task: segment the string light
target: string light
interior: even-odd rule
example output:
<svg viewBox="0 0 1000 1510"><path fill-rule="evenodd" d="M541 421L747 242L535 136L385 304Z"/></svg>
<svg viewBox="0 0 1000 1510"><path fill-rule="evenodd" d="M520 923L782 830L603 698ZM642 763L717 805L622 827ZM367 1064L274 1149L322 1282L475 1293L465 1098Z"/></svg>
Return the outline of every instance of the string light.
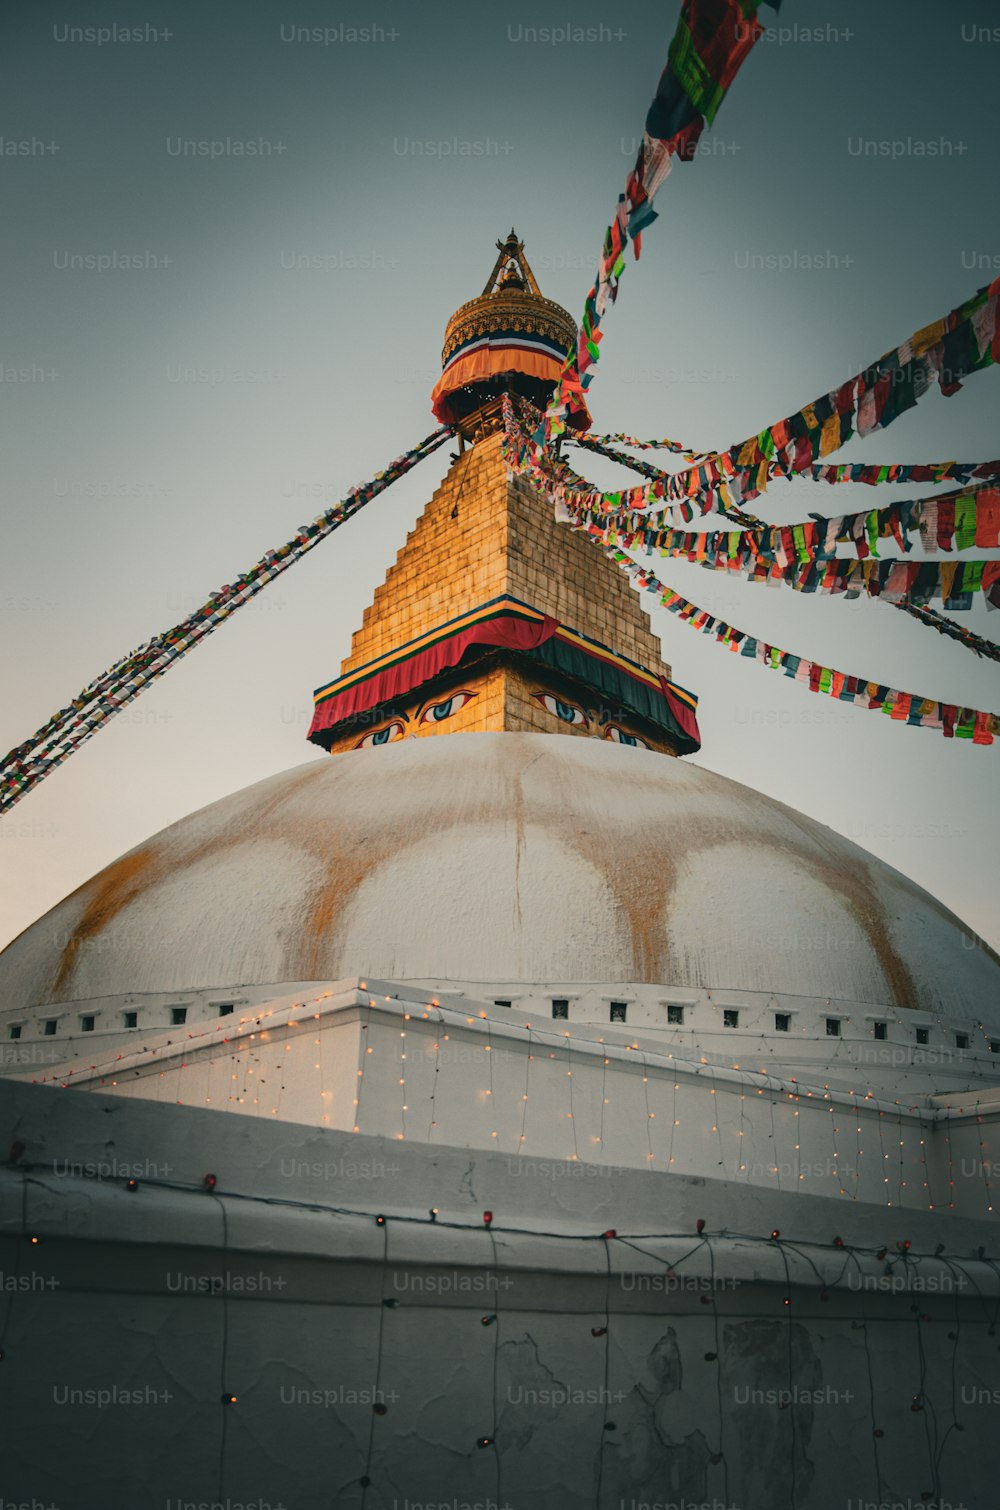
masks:
<svg viewBox="0 0 1000 1510"><path fill-rule="evenodd" d="M992 1197L992 1190L990 1176L991 1172L987 1156L987 1150L981 1132L985 1120L981 1115L977 1115L976 1120L977 1125L980 1129L979 1138L979 1171L983 1178L987 1200L987 1212L991 1214L993 1210Z"/></svg>
<svg viewBox="0 0 1000 1510"><path fill-rule="evenodd" d="M907 1258L912 1249L911 1239L904 1239L897 1242L897 1248ZM607 1229L598 1236L605 1244L618 1236L616 1229ZM482 1324L485 1328L494 1324L498 1321L497 1313L490 1313L480 1318ZM848 1246L842 1238L833 1238L830 1244L831 1250L844 1251ZM384 1296L383 1307L388 1310L396 1309L399 1303L394 1296ZM604 1326L591 1328L591 1335L596 1339L607 1335L608 1327L606 1322ZM233 1393L227 1390L220 1398L227 1404L235 1404L237 1396ZM713 1362L718 1360L718 1348L704 1355L706 1361ZM918 1307L913 1307L921 1322L927 1322L929 1318L927 1312L920 1312ZM782 1298L782 1308L790 1309L792 1305L792 1297L787 1295ZM783 1258L787 1269L788 1262L787 1251L794 1253L798 1250L792 1245L789 1251L782 1247ZM823 1301L829 1300L829 1287L823 1287L819 1297ZM434 1220L439 1208L430 1208L427 1219L429 1223ZM492 1212L483 1212L484 1225L488 1227L492 1219ZM385 1227L388 1219L381 1215L375 1218L377 1225ZM914 1397L914 1402L922 1407L923 1391ZM152 1181L153 1185L161 1184L168 1188L183 1188L174 1186L167 1182ZM884 1247L877 1251L877 1257L884 1259L888 1250ZM981 1246L978 1251L979 1261L985 1261L985 1249ZM699 1297L704 1304L715 1304L710 1296ZM934 1256L939 1258L943 1251L943 1244L938 1244ZM704 1231L705 1223L704 1219L698 1219L699 1234ZM752 1236L738 1235L740 1242L753 1241ZM777 1229L772 1229L771 1240L773 1241L780 1235ZM37 1235L33 1235L28 1241L37 1244L39 1240ZM494 1436L484 1439L487 1446L494 1442ZM668 1276L673 1275L674 1269L668 1265L666 1272ZM853 1249L848 1250L853 1253L861 1253L871 1250ZM852 1322L852 1326L863 1327L861 1322ZM315 1209L312 1203L308 1203L311 1209ZM566 1236L563 1234L551 1234L555 1236ZM609 1429L615 1429L613 1422ZM375 1411L380 1415L385 1411ZM814 1248L821 1245L811 1244ZM532 1232L532 1236L538 1235Z"/></svg>
<svg viewBox="0 0 1000 1510"><path fill-rule="evenodd" d="M400 1030L399 1034L402 1044L400 1051L400 1068L399 1083L402 1088L401 1095L400 1130L398 1136L400 1140L405 1140L406 1130L406 1114L408 1110L406 1091L406 1081L405 1074L407 1057L406 1050L406 1030Z"/></svg>
<svg viewBox="0 0 1000 1510"><path fill-rule="evenodd" d="M741 1146L753 1131L745 1125L747 1099L752 1095L767 1097L772 1124L773 1160L768 1166L779 1190L784 1183L783 1166L778 1155L782 1129L775 1117L775 1096L781 1096L781 1102L796 1120L802 1114L798 1103L816 1106L821 1099L825 1104L818 1108L834 1117L826 1125L833 1142L833 1167L830 1175L838 1182L835 1187L845 1198L854 1199L864 1195L864 1150L860 1137L864 1118L858 1119L858 1092L831 1091L828 1082L823 1088L800 1085L795 1076L783 1080L767 1073L765 1066L761 1066L759 1077L755 1072L737 1069L738 1061L731 1068L705 1064L701 1071L691 1063L684 1066L685 1073L697 1079L701 1072L715 1080L720 1075L729 1076L733 1111L739 1114L740 1128L736 1130L737 1146L736 1156L730 1165L723 1147L723 1135L733 1123L725 1123L719 1112L705 1123L706 1131L711 1130L719 1139L720 1151L719 1168L731 1170L730 1177L747 1172L750 1166ZM179 1080L182 1072L190 1069L189 1057L195 1050L225 1043L232 1045L234 1070L242 1068L244 1086L238 1087L239 1076L234 1073L231 1100L234 1104L250 1103L257 1106L262 1101L269 1068L275 1073L266 1057L257 1051L259 1043L271 1041L277 1027L283 1026L293 1038L301 1026L291 1007L282 1006L241 1019L237 1033L233 1035L231 1018L226 1033L220 1033L218 1024L201 1034L188 1034L183 1061L174 1065L170 1073ZM673 1056L640 1051L637 1043L627 1046L609 1045L603 1040L573 1041L571 1035L562 1033L559 1046L572 1060L581 1054L599 1053L602 1093L594 1107L595 1117L599 1110L601 1131L594 1135L587 1129L586 1143L602 1148L606 1141L606 1108L611 1100L607 1093L607 1067L627 1055L641 1058L644 1069L677 1069ZM899 1098L890 1104L878 1102L870 1089L863 1097L865 1113L877 1115L881 1121L890 1114L899 1122L907 1114L919 1122L928 1117L941 1124L949 1145L949 1187L953 1206L955 1185L954 1158L947 1121L956 1114L940 1110L921 1113L916 1106L905 1107ZM854 1106L858 1153L852 1182L847 1181L836 1136L844 1129L836 1117L834 1103ZM888 1190L891 1176L886 1157L878 1176L880 1187L886 1191L886 1206L896 1205L907 1198L907 1191L914 1183L908 1172L907 1149L911 1146L905 1136L896 1140L899 1151L899 1178L896 1192L891 1197ZM437 1005L433 1011L442 1027L447 1020L463 1022L474 1030L482 1026L490 1038L495 1030L522 1039L527 1030L529 1050L532 1032L521 1023L511 1035L511 1023L499 1025L482 1012L472 1019L453 1010L447 1013ZM676 1115L667 1119L670 1130L667 1159L670 1168L685 1162L694 1173L698 1164L691 1144L678 1144L677 1130L683 1125L683 1117ZM644 1096L649 1102L648 1113L644 1118L647 1130L646 1144L647 1164L652 1162L648 1155L661 1156L652 1139L651 1123L664 1109L651 1101L660 1079L647 1072L643 1080ZM394 997L381 1000L369 994L358 1004L370 1012L374 1001L380 1013L392 1012L408 1023L414 1014L404 1008L413 1006ZM580 1159L577 1140L584 1133L576 1128L583 1115L578 1101L581 1093L575 1070L566 1071L569 1080L572 1111L570 1119L574 1121L574 1150L569 1158ZM927 1154L927 1140L919 1137L912 1146L923 1175L921 1189L926 1192L927 1209L934 1210ZM314 1002L307 1004L322 1009L309 1013L309 1019L315 1021L324 1013L339 1011L346 1003L342 992L332 1004L329 999L333 992L318 993ZM129 1074L148 1073L151 1067L148 1057L144 1066L137 1066L136 1058L118 1055L117 1065L129 1063ZM353 1127L359 1132L363 1125L360 1112L364 1071L358 1074L358 1092ZM521 1132L517 1136L517 1152L523 1151L527 1136L526 1124L527 1104L522 1098ZM985 1196L984 1207L988 1213L992 1205L986 1157L981 1160ZM331 1122L329 1103L333 1093L324 1087L321 1091L323 1124ZM437 1122L434 1112L434 1093L440 1081L436 1076L429 1113L428 1141L432 1140ZM493 1103L490 1110L494 1118L502 1095L501 1085L493 1085L488 1100ZM533 1055L529 1054L525 1067L524 1087L520 1097L528 1097ZM359 1045L363 1067L369 1053L377 1051L371 1042ZM274 1059L281 1078L286 1075L286 1063L279 1054ZM495 1142L502 1134L495 1126L482 1132ZM482 1050L490 1053L491 1081L496 1072L491 1043ZM95 1073L101 1085L116 1083L115 1077L101 1076L98 1069ZM81 1084L76 1071L65 1075L66 1083ZM702 1087L715 1098L723 1092L712 1085ZM799 1182L808 1177L801 1165L794 1171ZM798 1159L804 1144L797 1137L793 1146ZM432 1015L428 1007L416 1021L428 1022ZM412 1110L412 1098L402 1100L404 1114ZM552 1049L547 1051L547 1059L558 1060L561 1054ZM679 1082L672 1080L676 1113ZM322 1060L325 1038L316 1039ZM210 1103L217 1099L213 1088L205 1098ZM690 1080L682 1089L689 1095L694 1086ZM215 1072L215 1064L210 1062L206 1067L210 1077ZM980 1130L981 1147L984 1156L988 1150ZM246 1043L243 1047L233 1041L245 1035ZM178 1103L185 1104L191 1098L177 1095ZM273 1117L278 1115L278 1108L273 1106L267 1108ZM301 1010L307 1003L295 1003L294 1010ZM436 1042L435 1055L439 1054L440 1038ZM291 1045L282 1044L286 1056ZM366 1037L367 1021L361 1026ZM251 1055L245 1053L246 1046L251 1046ZM413 1056L404 1050L407 1060ZM166 1070L158 1070L161 1079ZM405 1069L401 1081L406 1084ZM168 1091L162 1099L171 1099Z"/></svg>

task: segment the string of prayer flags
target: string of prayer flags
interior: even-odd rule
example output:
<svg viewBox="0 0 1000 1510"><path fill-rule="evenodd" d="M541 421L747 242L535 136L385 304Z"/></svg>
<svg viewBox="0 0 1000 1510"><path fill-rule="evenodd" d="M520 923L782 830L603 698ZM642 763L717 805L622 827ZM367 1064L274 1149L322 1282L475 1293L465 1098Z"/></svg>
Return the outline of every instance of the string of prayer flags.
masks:
<svg viewBox="0 0 1000 1510"><path fill-rule="evenodd" d="M512 412L506 428L513 461L521 471L531 473L550 498L576 510L628 513L650 510L658 502L675 509L684 523L714 510L732 515L744 504L761 494L775 476L809 475L828 482L863 482L873 486L885 482L936 482L950 480L964 484L1000 476L1000 462L965 463L869 464L817 468L804 451L796 458L794 442L768 458L746 467L736 463L724 452L696 467L672 474L641 464L638 469L651 478L646 485L609 492L581 484L582 478L572 484L558 476L551 455L542 448L535 435L527 435ZM632 464L618 453L610 458ZM588 449L600 449L597 442L589 442Z"/></svg>
<svg viewBox="0 0 1000 1510"><path fill-rule="evenodd" d="M810 473L814 479L832 482L851 481L919 481L957 478L964 481L975 475L1000 476L1000 461L988 463L942 463L884 466L813 466ZM942 521L935 517L936 511L931 509L904 524L915 503L909 502L876 512L879 538L895 537L909 551L909 543L905 538L905 529L920 526L922 535L935 542L924 549L950 549L947 517ZM997 505L987 497L979 500L980 512L970 541L969 516L965 513L962 527L957 532L957 549L967 548L966 542L986 549L996 543L990 519ZM653 479L663 478L669 475L641 460L609 446L588 435L574 436L574 443ZM753 529L766 529L762 520L744 510L717 503L716 510L734 523ZM864 536L856 535L859 554L878 553L874 543L869 547L867 540L871 527L872 511L868 511ZM647 528L650 521L662 524L669 510L656 515L631 515L628 522L637 528ZM853 520L858 516L843 516L844 534L837 534L836 539L855 538ZM810 518L820 530L834 522L813 513ZM863 471L883 474L875 478L844 474L857 474ZM569 485L578 487L582 481L574 476ZM832 472L842 475L824 476Z"/></svg>
<svg viewBox="0 0 1000 1510"><path fill-rule="evenodd" d="M899 603L900 599L920 605L940 597L948 610L972 609L974 593L982 592L990 609L1000 609L1000 560L969 560L943 563L880 558L872 553L883 514L896 517L896 507L848 517L857 520L854 535L844 532L843 519L810 519L807 524L769 525L762 530L653 530L639 516L586 515L564 507L559 517L601 544L686 560L711 571L738 572L749 580L773 586L786 583L798 592L844 593L849 599L865 593ZM997 546L1000 529L1000 495L988 488L986 544ZM850 539L858 552L856 557L834 556L837 539ZM955 538L955 500L948 500L950 532L946 539ZM974 522L977 497L963 498ZM909 548L904 535L888 530L904 548ZM940 505L940 513L947 500L926 500Z"/></svg>
<svg viewBox="0 0 1000 1510"><path fill-rule="evenodd" d="M878 539L891 538L905 551L910 551L909 533L918 534L925 551L1000 547L1000 489L987 482L971 489L828 519L817 516L789 526L755 526L747 530L694 532L664 527L665 514L628 512L623 504L636 490L588 495L567 484L568 467L544 454L519 425L512 404L505 405L506 432L505 455L512 469L531 476L555 505L557 517L607 544L683 557L714 569L742 572L754 581L789 582L800 591L883 594L892 602L904 596L920 605L940 596L951 609L971 608L973 592L984 591L989 607L1000 607L1000 562L984 561L942 565L876 560ZM854 546L858 560L836 557L835 546L844 540ZM578 499L600 499L604 511L576 506Z"/></svg>
<svg viewBox="0 0 1000 1510"><path fill-rule="evenodd" d="M574 443L583 448L590 450L652 479L659 479L670 475L659 469L626 453L605 445L588 436L574 436ZM724 516L744 525L760 525L762 521L740 509L732 508L720 502L716 506L718 512Z"/></svg>
<svg viewBox="0 0 1000 1510"><path fill-rule="evenodd" d="M951 396L960 389L963 379L1000 359L1000 330L996 327L1000 277L942 317L931 323L841 385L804 406L800 411L729 449L728 456L735 464L750 468L780 451L787 453L792 470L797 471L835 451L855 433L862 437L886 427L917 404L936 382L944 396Z"/></svg>
<svg viewBox="0 0 1000 1510"><path fill-rule="evenodd" d="M976 634L939 613L925 606L920 606L904 601L892 603L892 606L905 612L919 622L957 641L978 656L985 656L996 661L1000 661L1000 645Z"/></svg>
<svg viewBox="0 0 1000 1510"><path fill-rule="evenodd" d="M505 453L513 470L523 470L540 480L542 488L547 489L551 478L575 487L581 481L562 457L539 456L517 419L513 405L505 405L506 428ZM958 641L977 655L985 655L993 660L1000 660L1000 646L924 606L918 606L907 599L889 595L882 595L874 600L886 602L896 609L901 609L919 622ZM603 527L604 521L585 521L561 502L556 500L556 518L579 529L586 529L595 543L625 545L629 548L647 544L647 537L629 539L612 528L606 536L588 526L593 522ZM728 553L724 564L730 570L730 543L740 539L739 533L720 533L714 538L723 540ZM533 416L529 405L521 403L522 418L530 426ZM705 542L707 535L687 537ZM645 522L640 515L640 529L645 529ZM806 544L804 534L796 544ZM848 596L858 596L857 592L849 592ZM955 591L955 580L949 587Z"/></svg>
<svg viewBox="0 0 1000 1510"><path fill-rule="evenodd" d="M635 510L659 501L675 503L685 523L723 504L738 507L763 493L774 478L806 474L856 433L863 436L886 427L917 403L936 383L947 397L957 392L966 377L1000 360L1000 323L997 318L1000 277L940 319L915 334L835 390L820 396L802 409L732 447L686 469L628 491L623 505ZM820 474L825 481L937 481L946 478L962 481L996 474L996 463L989 462L964 471L968 464L917 464L906 473L892 467L884 478L865 464L855 476L835 471ZM615 496L594 491L576 501L582 506Z"/></svg>
<svg viewBox="0 0 1000 1510"><path fill-rule="evenodd" d="M742 553L779 559L795 555L802 561L834 558L838 544L850 544L859 559L878 556L879 540L891 540L905 552L912 550L911 535L927 553L1000 548L1000 484L985 482L971 488L832 517L811 514L807 520L785 525L768 525L757 521L745 530L682 531L668 526L669 511L647 513L568 508L585 525L595 524L640 539L646 549L677 548L702 556L724 551L732 558Z"/></svg>
<svg viewBox="0 0 1000 1510"><path fill-rule="evenodd" d="M939 729L946 738L967 739L978 745L991 745L1000 733L1000 714L963 707L903 691L829 667L771 645L718 618L682 596L613 546L605 553L633 578L635 585L654 594L663 606L701 633L711 635L732 652L779 671L815 693L827 695L860 708L877 710L906 726Z"/></svg>
<svg viewBox="0 0 1000 1510"><path fill-rule="evenodd" d="M592 449L618 445L625 445L633 449L663 449L682 456L692 463L706 460L716 453L694 451L682 443L666 439L644 441L623 433L607 435L596 435L587 433L577 435L572 438L579 444L590 444Z"/></svg>
<svg viewBox="0 0 1000 1510"><path fill-rule="evenodd" d="M308 525L302 525L293 538L213 594L185 620L132 651L95 679L65 708L53 715L32 737L10 751L0 764L0 813L4 813L142 691L264 587L451 436L451 430L441 427L394 461L369 482L351 490L347 496Z"/></svg>
<svg viewBox="0 0 1000 1510"><path fill-rule="evenodd" d="M650 206L653 197L670 171L674 155L688 162L695 154L704 125L712 125L735 76L765 28L757 19L758 0L684 0L667 61L645 120L643 140L626 191L629 203L628 233L634 238L656 217ZM778 12L781 0L772 0L771 8Z"/></svg>
<svg viewBox="0 0 1000 1510"><path fill-rule="evenodd" d="M638 155L603 241L596 279L586 298L576 350L568 355L536 438L545 446L573 427L590 424L584 396L599 357L600 325L608 304L616 300L629 239L638 260L643 230L656 218L651 202L670 171L674 155L687 162L694 156L705 123L711 125L738 70L764 30L756 15L761 0L683 0L680 17L646 122ZM766 0L776 12L781 0Z"/></svg>
<svg viewBox="0 0 1000 1510"><path fill-rule="evenodd" d="M586 517L567 510L561 518L602 545L687 560L709 570L739 573L749 581L774 586L786 584L803 593L843 594L852 599L864 594L893 602L903 600L922 605L939 598L949 610L970 610L977 592L985 594L988 608L1000 608L1000 560L970 560L944 563L893 559L839 557L816 548L822 537L811 524L754 531L685 532L674 530L632 530L607 517Z"/></svg>
<svg viewBox="0 0 1000 1510"><path fill-rule="evenodd" d="M1000 459L987 463L937 462L913 464L853 463L813 463L797 475L830 484L845 483L868 484L956 481L963 483L977 477L1000 475ZM623 453L608 448L623 445L635 450L665 449L693 463L701 463L716 457L719 453L694 451L682 443L667 439L643 440L623 433L597 435L587 432L572 435L573 443L631 465L634 459L626 459ZM636 462L636 470L644 470L649 476L660 475L660 469L648 469ZM784 475L783 469L773 464L771 476Z"/></svg>
<svg viewBox="0 0 1000 1510"><path fill-rule="evenodd" d="M814 463L795 475L815 481L822 481L828 484L857 483L873 486L897 483L937 483L951 481L966 484L977 479L1000 477L1000 459L982 463L959 462L955 461L909 464L855 463ZM612 448L606 442L613 440L641 449L651 449L666 442L638 442L630 437L598 437L588 434L576 434L572 438L574 444L603 455L654 479L673 475ZM772 460L769 466L769 479L787 476L784 465ZM695 456L685 453L690 459L703 461L709 459L707 455Z"/></svg>
<svg viewBox="0 0 1000 1510"><path fill-rule="evenodd" d="M913 483L954 481L965 484L978 478L1000 477L1000 459L983 463L965 463L953 462L906 464L874 464L866 463L814 464L801 475L830 484L855 483L877 486L887 483Z"/></svg>
<svg viewBox="0 0 1000 1510"><path fill-rule="evenodd" d="M799 475L847 442L855 433L862 437L885 428L916 405L936 383L946 397L960 390L963 379L1000 360L1000 323L997 318L1000 277L940 319L927 326L837 388L817 398L797 412L698 465L671 476L664 497L679 500L703 513L713 506L713 495L722 488L724 501L738 505L764 492L773 477Z"/></svg>

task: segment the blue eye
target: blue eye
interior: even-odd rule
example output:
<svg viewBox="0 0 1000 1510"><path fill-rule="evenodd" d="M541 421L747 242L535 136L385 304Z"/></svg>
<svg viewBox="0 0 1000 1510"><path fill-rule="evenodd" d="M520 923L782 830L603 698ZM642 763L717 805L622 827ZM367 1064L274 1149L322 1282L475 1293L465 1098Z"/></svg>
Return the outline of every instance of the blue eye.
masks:
<svg viewBox="0 0 1000 1510"><path fill-rule="evenodd" d="M389 742L394 742L404 736L403 724L399 722L393 722L385 727L374 731L366 735L359 742L356 748L383 745Z"/></svg>
<svg viewBox="0 0 1000 1510"><path fill-rule="evenodd" d="M614 725L609 725L607 731L606 738L624 745L649 748L646 741L632 734L628 733Z"/></svg>
<svg viewBox="0 0 1000 1510"><path fill-rule="evenodd" d="M472 700L476 694L460 690L447 699L426 708L421 717L421 722L438 722L443 721L451 717Z"/></svg>
<svg viewBox="0 0 1000 1510"><path fill-rule="evenodd" d="M582 725L586 723L586 718L582 710L574 705L562 701L550 693L535 693L536 697L548 711L564 722L576 725Z"/></svg>

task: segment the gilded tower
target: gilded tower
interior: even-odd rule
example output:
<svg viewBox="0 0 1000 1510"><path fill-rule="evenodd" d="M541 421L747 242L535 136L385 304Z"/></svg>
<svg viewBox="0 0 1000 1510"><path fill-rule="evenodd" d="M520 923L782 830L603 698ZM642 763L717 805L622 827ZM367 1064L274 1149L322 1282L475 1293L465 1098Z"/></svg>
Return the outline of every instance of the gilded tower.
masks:
<svg viewBox="0 0 1000 1510"><path fill-rule="evenodd" d="M648 617L623 574L587 541L553 518L550 506L526 481L507 470L502 452L502 394L544 404L577 333L569 313L542 295L514 231L498 248L499 256L482 295L459 308L446 326L442 376L431 395L434 413L458 435L459 451L366 611L337 679L317 689L310 739L332 752L443 733L525 731L608 739L679 756L699 748L694 696L673 683Z"/></svg>

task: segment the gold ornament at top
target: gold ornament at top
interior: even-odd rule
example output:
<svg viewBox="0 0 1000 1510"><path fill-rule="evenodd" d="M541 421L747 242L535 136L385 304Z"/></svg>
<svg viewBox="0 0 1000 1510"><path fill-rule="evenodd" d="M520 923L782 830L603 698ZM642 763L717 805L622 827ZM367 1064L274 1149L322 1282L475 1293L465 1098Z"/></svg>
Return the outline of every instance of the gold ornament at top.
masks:
<svg viewBox="0 0 1000 1510"><path fill-rule="evenodd" d="M470 340L503 329L512 329L543 336L556 342L567 352L575 348L577 337L577 324L567 311L541 294L536 280L524 254L524 247L513 229L505 242L496 242L499 255L482 294L459 307L448 322L442 354L442 365L446 364L457 348Z"/></svg>

